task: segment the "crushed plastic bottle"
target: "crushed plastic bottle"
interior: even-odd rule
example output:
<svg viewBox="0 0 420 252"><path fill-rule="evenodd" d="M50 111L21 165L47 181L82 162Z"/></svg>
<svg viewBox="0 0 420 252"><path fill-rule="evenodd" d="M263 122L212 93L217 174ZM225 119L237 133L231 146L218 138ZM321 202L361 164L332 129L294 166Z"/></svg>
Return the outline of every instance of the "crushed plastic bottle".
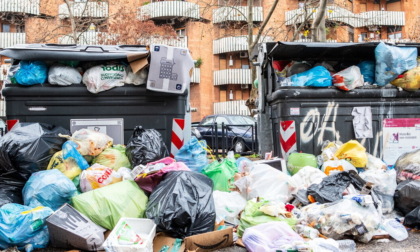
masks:
<svg viewBox="0 0 420 252"><path fill-rule="evenodd" d="M398 241L402 241L408 238L408 233L406 229L401 223L394 219L386 219L383 223L381 227L384 230L389 233L389 235L393 238Z"/></svg>

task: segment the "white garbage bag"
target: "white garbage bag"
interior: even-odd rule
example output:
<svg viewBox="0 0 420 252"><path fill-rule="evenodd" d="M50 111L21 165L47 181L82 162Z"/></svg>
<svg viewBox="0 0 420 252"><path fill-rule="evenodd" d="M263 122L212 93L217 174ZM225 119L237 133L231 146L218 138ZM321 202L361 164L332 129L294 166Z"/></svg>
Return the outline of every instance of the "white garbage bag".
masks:
<svg viewBox="0 0 420 252"><path fill-rule="evenodd" d="M59 65L54 65L49 68L48 77L48 81L50 84L57 85L66 86L74 84L80 84L82 80L82 77L78 70L74 68L69 66Z"/></svg>
<svg viewBox="0 0 420 252"><path fill-rule="evenodd" d="M215 205L216 215L216 222L219 223L224 220L225 221L239 226L238 214L243 210L244 210L247 202L244 197L242 197L240 193L235 191L231 192L216 191L213 192L213 197Z"/></svg>
<svg viewBox="0 0 420 252"><path fill-rule="evenodd" d="M88 91L92 93L97 93L111 89L118 86L123 86L126 78L127 73L125 65L99 65L90 68L84 73L83 78L83 82L87 87Z"/></svg>

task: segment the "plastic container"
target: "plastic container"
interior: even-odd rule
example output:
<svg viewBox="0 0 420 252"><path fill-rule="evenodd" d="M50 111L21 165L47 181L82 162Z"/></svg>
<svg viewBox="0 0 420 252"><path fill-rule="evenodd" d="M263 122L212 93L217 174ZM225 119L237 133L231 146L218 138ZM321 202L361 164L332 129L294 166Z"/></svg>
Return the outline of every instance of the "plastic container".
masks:
<svg viewBox="0 0 420 252"><path fill-rule="evenodd" d="M141 218L128 218L123 217L119 221L103 244L103 248L108 252L153 252L153 240L155 236L156 232L156 225L153 220ZM133 231L143 239L143 243L134 245L123 245L118 241L117 236L117 231L124 224L130 225Z"/></svg>
<svg viewBox="0 0 420 252"><path fill-rule="evenodd" d="M382 226L382 230L383 229L387 232L388 232L391 237L398 241L402 241L408 238L408 233L406 229L401 223L394 219L387 219L383 222Z"/></svg>
<svg viewBox="0 0 420 252"><path fill-rule="evenodd" d="M339 244L339 248L341 252L356 252L356 242L355 244L354 240L346 239L344 240L337 240L338 244Z"/></svg>

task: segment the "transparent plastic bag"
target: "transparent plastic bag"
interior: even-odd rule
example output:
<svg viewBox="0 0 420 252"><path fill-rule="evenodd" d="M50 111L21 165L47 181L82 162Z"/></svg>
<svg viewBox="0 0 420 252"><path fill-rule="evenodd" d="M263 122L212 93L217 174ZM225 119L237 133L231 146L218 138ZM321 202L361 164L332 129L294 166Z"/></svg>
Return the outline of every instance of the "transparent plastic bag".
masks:
<svg viewBox="0 0 420 252"><path fill-rule="evenodd" d="M61 65L54 65L49 68L48 75L48 82L51 84L55 85L66 86L74 84L80 84L82 80L82 76L81 75L77 69L73 67Z"/></svg>
<svg viewBox="0 0 420 252"><path fill-rule="evenodd" d="M321 166L321 171L323 171L326 175L330 175L334 173L334 172L347 171L348 171L352 170L357 171L355 167L349 162L343 159L339 160L329 160L323 163L322 168Z"/></svg>
<svg viewBox="0 0 420 252"><path fill-rule="evenodd" d="M80 187L82 192L86 192L112 184L122 181L122 176L116 171L112 169L99 164L94 164L89 168L83 171L80 176Z"/></svg>
<svg viewBox="0 0 420 252"><path fill-rule="evenodd" d="M201 172L208 165L209 161L207 157L207 153L206 148L207 148L207 144L205 140L199 140L195 137L191 137L190 141L185 143L184 144L179 151L175 156L175 159L179 162L184 162L192 171Z"/></svg>
<svg viewBox="0 0 420 252"><path fill-rule="evenodd" d="M306 166L299 170L296 174L292 176L291 180L293 181L292 184L297 186L297 188L295 188L294 193L295 193L300 189L307 189L310 185L315 184L321 183L324 177L325 179L326 175L326 174L317 168L312 167L310 166Z"/></svg>
<svg viewBox="0 0 420 252"><path fill-rule="evenodd" d="M406 180L420 180L420 149L409 152L408 152L401 155L397 160L395 164L395 168L397 172L397 180L398 182Z"/></svg>
<svg viewBox="0 0 420 252"><path fill-rule="evenodd" d="M231 224L238 225L239 223L238 214L245 208L247 201L243 198L239 192L224 192L215 190L217 191L213 191L213 197L215 205L216 215L216 222L219 223L224 220L226 222L233 223Z"/></svg>
<svg viewBox="0 0 420 252"><path fill-rule="evenodd" d="M126 148L124 145L118 144L107 148L92 160L92 163L95 163L100 164L118 171L118 169L122 167L131 168L131 165L127 156L126 155Z"/></svg>
<svg viewBox="0 0 420 252"><path fill-rule="evenodd" d="M325 67L321 66L317 66L305 72L304 72L290 76L281 81L281 85L284 86L298 86L319 87L325 87L332 86L332 78L329 72Z"/></svg>
<svg viewBox="0 0 420 252"><path fill-rule="evenodd" d="M95 66L87 69L83 76L83 82L86 86L89 92L93 93L97 93L111 89L118 86L123 86L126 78L127 73L125 65L101 65Z"/></svg>
<svg viewBox="0 0 420 252"><path fill-rule="evenodd" d="M132 67L128 67L128 72L126 78L125 77L124 83L128 84L139 85L145 84L147 80L148 74L148 70L145 68L134 74L131 68Z"/></svg>
<svg viewBox="0 0 420 252"><path fill-rule="evenodd" d="M360 68L357 66L352 66L350 67L345 69L339 72L338 72L332 76L334 86L341 90L348 91L355 89L356 87L360 87L364 85L364 81L363 76L360 71Z"/></svg>
<svg viewBox="0 0 420 252"><path fill-rule="evenodd" d="M92 130L86 129L80 129L73 133L72 136L66 135L59 135L78 144L77 150L83 157L88 155L92 156L96 156L100 154L103 150L113 145L113 139L107 135L103 133Z"/></svg>

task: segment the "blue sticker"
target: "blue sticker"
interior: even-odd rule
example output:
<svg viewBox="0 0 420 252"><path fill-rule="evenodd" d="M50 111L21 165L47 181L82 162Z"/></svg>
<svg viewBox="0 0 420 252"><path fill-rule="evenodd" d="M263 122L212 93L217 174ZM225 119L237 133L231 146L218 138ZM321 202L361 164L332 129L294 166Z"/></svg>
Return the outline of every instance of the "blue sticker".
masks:
<svg viewBox="0 0 420 252"><path fill-rule="evenodd" d="M176 84L176 90L181 90L182 88L182 84Z"/></svg>
<svg viewBox="0 0 420 252"><path fill-rule="evenodd" d="M154 49L154 51L160 51L160 46L155 46Z"/></svg>

